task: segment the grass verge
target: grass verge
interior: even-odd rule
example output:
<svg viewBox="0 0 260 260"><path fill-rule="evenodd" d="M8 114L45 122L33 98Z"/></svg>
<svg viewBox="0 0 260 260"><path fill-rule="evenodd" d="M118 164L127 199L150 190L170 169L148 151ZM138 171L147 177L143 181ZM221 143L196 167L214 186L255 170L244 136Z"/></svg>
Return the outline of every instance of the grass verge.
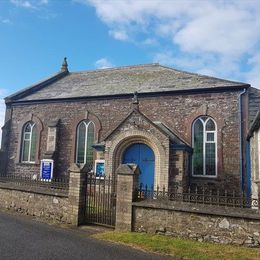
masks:
<svg viewBox="0 0 260 260"><path fill-rule="evenodd" d="M137 248L152 252L171 255L177 257L185 259L249 259L251 260L256 259L260 259L260 249L254 248L248 248L240 246L227 245L223 245L203 242L199 242L190 240L169 237L157 235L153 235L144 233L116 232L107 232L93 235L93 237L99 239L106 240L131 246Z"/></svg>

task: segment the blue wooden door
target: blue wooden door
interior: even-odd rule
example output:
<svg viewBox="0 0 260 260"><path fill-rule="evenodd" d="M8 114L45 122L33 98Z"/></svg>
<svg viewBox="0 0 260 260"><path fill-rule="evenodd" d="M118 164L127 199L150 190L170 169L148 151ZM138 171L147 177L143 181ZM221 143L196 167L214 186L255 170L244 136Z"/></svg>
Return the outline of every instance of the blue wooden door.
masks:
<svg viewBox="0 0 260 260"><path fill-rule="evenodd" d="M141 173L139 177L139 182L143 184L144 185L148 185L148 187L154 185L154 163L155 159L153 151L150 147L144 144L139 143L131 145L127 148L124 154L123 159L123 163L133 163L138 165Z"/></svg>

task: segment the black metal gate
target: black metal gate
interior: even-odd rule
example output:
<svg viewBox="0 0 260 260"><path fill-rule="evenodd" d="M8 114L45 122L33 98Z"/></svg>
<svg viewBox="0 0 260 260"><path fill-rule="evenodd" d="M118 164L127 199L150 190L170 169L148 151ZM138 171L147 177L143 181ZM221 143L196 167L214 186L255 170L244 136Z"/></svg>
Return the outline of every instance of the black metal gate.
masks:
<svg viewBox="0 0 260 260"><path fill-rule="evenodd" d="M113 183L111 177L96 177L92 175L88 175L87 178L86 201L86 211L85 215L87 224L88 223L103 225L113 227L115 226L115 221L116 199L116 194Z"/></svg>

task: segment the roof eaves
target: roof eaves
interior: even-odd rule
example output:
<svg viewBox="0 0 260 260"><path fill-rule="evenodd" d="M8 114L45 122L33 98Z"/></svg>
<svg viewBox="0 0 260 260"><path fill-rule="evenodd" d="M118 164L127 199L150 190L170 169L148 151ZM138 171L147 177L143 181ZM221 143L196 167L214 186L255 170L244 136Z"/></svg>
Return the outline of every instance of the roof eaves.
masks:
<svg viewBox="0 0 260 260"><path fill-rule="evenodd" d="M205 88L200 88L180 89L164 91L139 92L138 95L141 96L167 95L171 95L172 94L176 95L183 94L195 94L213 92L238 91L238 90L246 88L246 89L250 87L249 83L244 85L232 86L217 87ZM117 98L132 96L132 92L128 92L130 93L107 94L100 95L86 96L78 96L51 98L34 99L30 100L16 100L12 99L11 101L15 103L26 103L49 102L65 101L89 99L104 98ZM15 93L18 94L19 92ZM12 96L7 97L8 98Z"/></svg>
<svg viewBox="0 0 260 260"><path fill-rule="evenodd" d="M49 84L54 82L55 81L60 79L69 74L69 72L67 71L61 71L63 72L59 72L41 81L34 84L19 91L13 94L6 97L5 98L5 103L10 103L29 94L30 94L35 91L39 90Z"/></svg>

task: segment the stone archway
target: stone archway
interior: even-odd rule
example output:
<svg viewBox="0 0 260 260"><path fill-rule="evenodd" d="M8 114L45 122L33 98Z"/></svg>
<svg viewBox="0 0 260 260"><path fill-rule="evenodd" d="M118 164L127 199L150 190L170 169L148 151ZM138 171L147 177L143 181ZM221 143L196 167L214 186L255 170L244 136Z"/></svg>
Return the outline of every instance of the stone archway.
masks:
<svg viewBox="0 0 260 260"><path fill-rule="evenodd" d="M165 186L166 190L168 187L168 181L169 159L169 139L165 136L164 140L160 140L155 136L148 132L136 129L122 132L115 136L110 140L106 142L106 150L105 154L106 164L106 174L112 176L116 179L115 172L117 168L122 162L123 155L126 148L133 144L138 143L142 143L147 145L153 150L155 157L154 184L155 188L158 184L161 187Z"/></svg>

